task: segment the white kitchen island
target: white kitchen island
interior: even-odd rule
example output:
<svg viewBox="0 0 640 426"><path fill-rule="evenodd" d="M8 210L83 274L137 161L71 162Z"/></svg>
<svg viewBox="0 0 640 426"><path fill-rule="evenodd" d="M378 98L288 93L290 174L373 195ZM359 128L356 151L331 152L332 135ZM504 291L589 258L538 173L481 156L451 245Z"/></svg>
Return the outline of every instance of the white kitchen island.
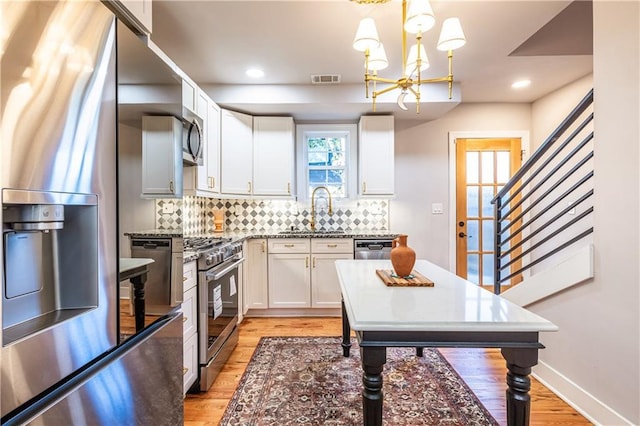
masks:
<svg viewBox="0 0 640 426"><path fill-rule="evenodd" d="M541 317L469 282L425 260L418 260L413 269L435 282L434 287L387 287L376 273L377 269L392 270L390 260L336 260L336 266L342 292L343 346L344 356L349 356L350 345L350 330L353 329L360 346L363 372L363 421L366 426L382 425L382 373L388 347L416 347L418 356L424 347L499 347L507 363L507 419L509 425L525 425L529 424L530 399L529 392L531 367L538 363L538 350L545 347L539 342L539 332L557 331L557 326Z"/></svg>

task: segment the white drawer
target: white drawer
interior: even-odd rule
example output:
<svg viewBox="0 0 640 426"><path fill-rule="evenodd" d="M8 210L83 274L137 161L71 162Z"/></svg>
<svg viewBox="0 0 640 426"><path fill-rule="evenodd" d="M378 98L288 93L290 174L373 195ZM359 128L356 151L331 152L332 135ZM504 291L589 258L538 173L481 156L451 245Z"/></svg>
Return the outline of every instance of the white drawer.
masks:
<svg viewBox="0 0 640 426"><path fill-rule="evenodd" d="M275 253L287 254L290 253L310 253L310 238L283 238L279 239L268 239L268 254Z"/></svg>
<svg viewBox="0 0 640 426"><path fill-rule="evenodd" d="M184 265L183 270L183 291L185 292L191 288L196 286L197 282L197 268L196 261L192 261Z"/></svg>
<svg viewBox="0 0 640 426"><path fill-rule="evenodd" d="M318 238L319 239L313 238L311 241L311 249L312 253L353 253L353 240L349 238L328 238L324 239Z"/></svg>
<svg viewBox="0 0 640 426"><path fill-rule="evenodd" d="M197 329L197 287L193 287L184 293L184 300L182 304L183 318L183 334L186 339L190 337L191 335L196 333Z"/></svg>
<svg viewBox="0 0 640 426"><path fill-rule="evenodd" d="M198 376L197 367L198 369L197 334L195 334L185 341L183 345L183 393L184 395L195 382Z"/></svg>

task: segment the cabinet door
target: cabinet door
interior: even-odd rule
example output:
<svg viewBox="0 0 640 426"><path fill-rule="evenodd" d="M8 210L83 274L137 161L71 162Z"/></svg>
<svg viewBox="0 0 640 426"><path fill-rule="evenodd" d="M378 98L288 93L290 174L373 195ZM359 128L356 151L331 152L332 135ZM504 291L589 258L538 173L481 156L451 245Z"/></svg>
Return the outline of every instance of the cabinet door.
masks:
<svg viewBox="0 0 640 426"><path fill-rule="evenodd" d="M245 271L244 306L248 309L268 309L268 282L267 267L268 263L267 254L267 243L265 239L253 239L248 241L246 255L247 259L244 270Z"/></svg>
<svg viewBox="0 0 640 426"><path fill-rule="evenodd" d="M220 108L211 100L208 105L207 120L207 150L205 155L206 175L206 186L208 191L212 193L220 193L220 187Z"/></svg>
<svg viewBox="0 0 640 426"><path fill-rule="evenodd" d="M269 308L291 308L310 307L311 298L310 291L309 254L268 254L268 273L269 303Z"/></svg>
<svg viewBox="0 0 640 426"><path fill-rule="evenodd" d="M142 195L152 197L163 197L167 198L182 197L182 123L177 119L171 116L142 116L142 123L143 127L142 142Z"/></svg>
<svg viewBox="0 0 640 426"><path fill-rule="evenodd" d="M183 319L183 330L184 340L186 340L197 332L197 287L192 287L184 293L184 302L182 303Z"/></svg>
<svg viewBox="0 0 640 426"><path fill-rule="evenodd" d="M182 83L182 106L190 111L191 113L196 114L197 106L197 102L198 92L197 88L195 84L183 78Z"/></svg>
<svg viewBox="0 0 640 426"><path fill-rule="evenodd" d="M198 363L197 338L197 334L194 334L184 342L183 347L183 393L186 394L186 393L196 380L198 376L198 370L197 372Z"/></svg>
<svg viewBox="0 0 640 426"><path fill-rule="evenodd" d="M221 192L227 194L248 195L252 194L252 116L227 110L221 110L221 157L223 160L221 164Z"/></svg>
<svg viewBox="0 0 640 426"><path fill-rule="evenodd" d="M363 196L394 195L394 118L390 116L364 116L360 118L359 129L358 153L359 175L359 193Z"/></svg>
<svg viewBox="0 0 640 426"><path fill-rule="evenodd" d="M337 273L335 265L335 261L339 259L353 259L353 254L349 253L337 254L312 254L311 282L312 284L311 306L315 308L341 308L341 292Z"/></svg>
<svg viewBox="0 0 640 426"><path fill-rule="evenodd" d="M139 34L151 34L152 30L152 0L117 0L109 3L109 5L115 9L119 18L120 18L132 25Z"/></svg>
<svg viewBox="0 0 640 426"><path fill-rule="evenodd" d="M294 123L292 117L253 117L253 178L254 186L253 195L281 195L288 196L292 194L292 188L294 169Z"/></svg>

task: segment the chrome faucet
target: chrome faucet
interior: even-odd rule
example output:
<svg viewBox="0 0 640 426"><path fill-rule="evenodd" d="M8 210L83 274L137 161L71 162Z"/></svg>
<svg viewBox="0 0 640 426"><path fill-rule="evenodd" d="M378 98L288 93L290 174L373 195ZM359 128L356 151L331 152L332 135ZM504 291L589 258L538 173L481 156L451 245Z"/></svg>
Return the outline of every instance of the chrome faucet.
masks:
<svg viewBox="0 0 640 426"><path fill-rule="evenodd" d="M332 201L331 194L327 187L323 186L318 186L313 190L311 200L311 213L310 226L312 231L315 231L315 225L316 227L315 218L315 195L317 190L322 189L326 191L328 195L328 214L332 216Z"/></svg>

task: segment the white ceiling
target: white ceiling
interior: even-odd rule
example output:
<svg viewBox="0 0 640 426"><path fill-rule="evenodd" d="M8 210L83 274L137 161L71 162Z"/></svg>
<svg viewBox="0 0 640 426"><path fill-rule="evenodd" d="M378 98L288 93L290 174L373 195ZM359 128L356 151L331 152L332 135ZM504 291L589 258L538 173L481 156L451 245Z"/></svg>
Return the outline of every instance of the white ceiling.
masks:
<svg viewBox="0 0 640 426"><path fill-rule="evenodd" d="M349 120L372 110L370 101L364 98L363 55L350 47L360 18L374 17L391 66L380 72L381 76L396 79L400 77L401 47L401 2L395 1L380 5L361 5L349 0L243 1L226 1L154 0L152 40L185 72L223 106L256 114L293 114L297 120ZM453 101L447 101L446 87L422 86L423 100L419 117L413 109L401 114L395 102L396 95L379 104L379 112L392 111L398 118L429 120L436 118L463 102L531 102L592 71L592 31L591 2L535 1L431 0L437 21L436 26L423 37L431 66L426 72L426 78L445 76L447 72L446 54L434 48L442 20L451 16L460 17L468 43L454 53L454 76L457 83ZM311 74L340 74L342 83L336 85L310 85ZM250 80L244 73L248 67L261 67L267 75L259 81ZM510 86L514 80L530 78L532 86L515 92ZM152 78L152 70L143 77Z"/></svg>

